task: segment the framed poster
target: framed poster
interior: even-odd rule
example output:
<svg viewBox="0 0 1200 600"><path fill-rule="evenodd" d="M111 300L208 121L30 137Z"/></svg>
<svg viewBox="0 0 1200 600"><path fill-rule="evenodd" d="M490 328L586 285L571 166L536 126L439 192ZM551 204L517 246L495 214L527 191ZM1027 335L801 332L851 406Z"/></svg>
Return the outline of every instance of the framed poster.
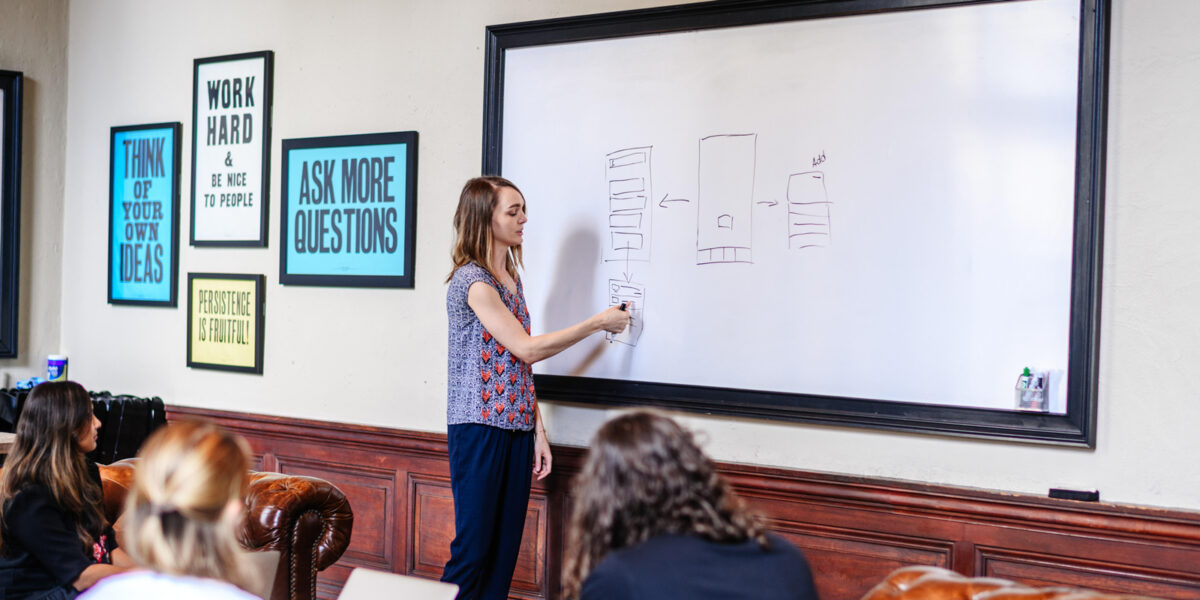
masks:
<svg viewBox="0 0 1200 600"><path fill-rule="evenodd" d="M108 303L122 304L177 307L177 290L181 124L175 123L112 127L110 143L110 190L108 258Z"/></svg>
<svg viewBox="0 0 1200 600"><path fill-rule="evenodd" d="M196 59L194 63L192 177L190 244L197 246L266 247L269 192L273 51L251 53Z"/></svg>
<svg viewBox="0 0 1200 600"><path fill-rule="evenodd" d="M265 275L244 274L188 273L188 286L187 366L191 367L263 374L263 347L265 292Z"/></svg>
<svg viewBox="0 0 1200 600"><path fill-rule="evenodd" d="M284 284L338 286L413 288L417 160L417 135L416 131L282 140L283 157L280 262L280 282Z"/></svg>
<svg viewBox="0 0 1200 600"><path fill-rule="evenodd" d="M10 358L17 356L17 334L19 287L20 188L22 133L22 95L23 73L0 70L0 357Z"/></svg>
<svg viewBox="0 0 1200 600"><path fill-rule="evenodd" d="M536 330L552 331L608 306L633 300L633 327L598 354L580 345L536 365L537 392L546 400L611 405L637 405L843 426L1091 447L1095 444L1103 227L1109 0L767 0L700 3L490 26L486 32L482 173L503 175L519 185L539 226L523 245L526 278L545 282L526 291ZM1049 383L1047 402L1027 408L1019 377L1027 366Z"/></svg>

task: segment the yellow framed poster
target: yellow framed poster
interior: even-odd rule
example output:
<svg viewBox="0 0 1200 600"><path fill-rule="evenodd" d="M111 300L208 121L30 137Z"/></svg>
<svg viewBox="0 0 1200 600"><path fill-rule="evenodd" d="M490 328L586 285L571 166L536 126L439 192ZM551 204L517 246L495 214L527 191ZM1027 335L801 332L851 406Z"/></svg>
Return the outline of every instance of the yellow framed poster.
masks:
<svg viewBox="0 0 1200 600"><path fill-rule="evenodd" d="M234 371L263 374L263 345L265 276L247 274L188 273L188 307L187 366L192 367Z"/></svg>

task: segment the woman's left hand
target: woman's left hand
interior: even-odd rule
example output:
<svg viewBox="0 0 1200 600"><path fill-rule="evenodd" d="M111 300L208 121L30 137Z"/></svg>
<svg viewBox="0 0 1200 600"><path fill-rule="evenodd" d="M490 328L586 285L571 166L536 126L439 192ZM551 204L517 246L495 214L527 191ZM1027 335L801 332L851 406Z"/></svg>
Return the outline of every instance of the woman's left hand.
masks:
<svg viewBox="0 0 1200 600"><path fill-rule="evenodd" d="M551 473L552 457L549 443L543 430L539 430L535 435L535 439L533 463L533 474L536 480L542 480Z"/></svg>

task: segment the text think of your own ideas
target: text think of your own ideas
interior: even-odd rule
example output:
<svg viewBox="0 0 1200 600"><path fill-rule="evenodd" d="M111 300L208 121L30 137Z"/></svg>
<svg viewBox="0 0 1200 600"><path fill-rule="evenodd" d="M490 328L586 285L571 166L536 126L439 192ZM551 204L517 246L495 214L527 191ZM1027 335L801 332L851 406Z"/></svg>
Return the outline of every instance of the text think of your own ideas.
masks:
<svg viewBox="0 0 1200 600"><path fill-rule="evenodd" d="M296 253L320 254L341 253L394 253L398 245L397 223L399 215L391 189L394 177L391 173L395 157L356 158L304 161L301 166L298 205L292 224L293 245ZM363 204L384 204L384 206L355 206Z"/></svg>

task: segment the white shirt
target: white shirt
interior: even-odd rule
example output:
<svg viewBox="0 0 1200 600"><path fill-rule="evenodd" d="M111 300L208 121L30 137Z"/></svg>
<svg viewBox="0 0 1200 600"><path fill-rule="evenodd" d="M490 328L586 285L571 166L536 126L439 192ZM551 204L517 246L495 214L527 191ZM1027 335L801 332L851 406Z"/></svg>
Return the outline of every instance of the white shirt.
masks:
<svg viewBox="0 0 1200 600"><path fill-rule="evenodd" d="M160 600L167 597L173 600L262 600L257 597L229 583L212 579L184 576L169 575L150 571L134 571L106 577L80 595L78 600Z"/></svg>

